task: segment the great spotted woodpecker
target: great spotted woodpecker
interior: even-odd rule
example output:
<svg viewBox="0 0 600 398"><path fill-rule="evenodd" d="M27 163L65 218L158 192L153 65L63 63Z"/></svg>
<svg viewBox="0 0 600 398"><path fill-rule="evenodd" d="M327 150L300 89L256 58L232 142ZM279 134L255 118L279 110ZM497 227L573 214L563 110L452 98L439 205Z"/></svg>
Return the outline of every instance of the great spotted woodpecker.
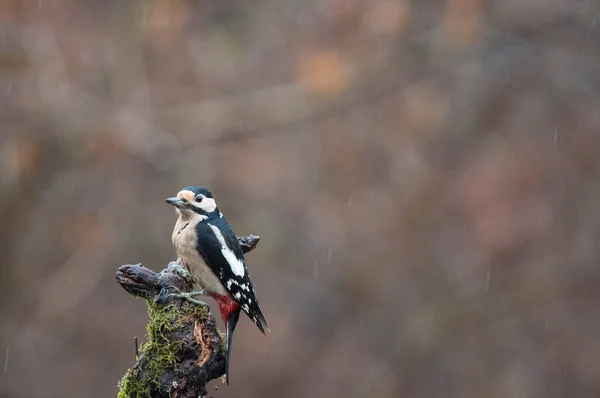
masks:
<svg viewBox="0 0 600 398"><path fill-rule="evenodd" d="M227 384L229 384L229 370L230 356L233 333L239 318L240 311L243 310L264 335L269 326L259 306L256 293L245 263L245 259L237 238L229 224L218 208L213 196L205 187L192 186L182 189L175 197L167 198L166 202L176 207L178 218L172 234L172 242L181 261L190 273L194 281L194 292L182 293L181 296L193 302L201 303L192 297L200 295L208 295L215 299L219 307L227 332L226 375Z"/></svg>

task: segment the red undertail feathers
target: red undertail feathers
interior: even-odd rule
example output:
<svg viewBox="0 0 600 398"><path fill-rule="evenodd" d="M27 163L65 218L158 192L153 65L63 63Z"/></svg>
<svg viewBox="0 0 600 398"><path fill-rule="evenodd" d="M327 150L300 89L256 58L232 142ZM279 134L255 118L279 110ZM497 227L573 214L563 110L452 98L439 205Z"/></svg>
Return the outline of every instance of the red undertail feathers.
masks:
<svg viewBox="0 0 600 398"><path fill-rule="evenodd" d="M226 364L226 382L229 386L229 369L231 349L233 334L238 321L240 312L241 310L238 304L236 303L227 296L223 296L215 294L213 296L218 305L227 331Z"/></svg>

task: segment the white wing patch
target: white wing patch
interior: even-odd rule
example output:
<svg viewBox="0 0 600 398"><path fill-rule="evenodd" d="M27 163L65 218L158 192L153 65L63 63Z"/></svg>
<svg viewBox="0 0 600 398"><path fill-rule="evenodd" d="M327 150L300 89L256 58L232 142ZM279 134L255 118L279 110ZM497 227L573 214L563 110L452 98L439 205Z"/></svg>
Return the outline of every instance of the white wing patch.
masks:
<svg viewBox="0 0 600 398"><path fill-rule="evenodd" d="M228 263L233 273L239 276L243 276L245 272L244 263L228 248L224 238L221 232L218 228L211 224L206 224L209 225L221 245L221 250L222 254Z"/></svg>

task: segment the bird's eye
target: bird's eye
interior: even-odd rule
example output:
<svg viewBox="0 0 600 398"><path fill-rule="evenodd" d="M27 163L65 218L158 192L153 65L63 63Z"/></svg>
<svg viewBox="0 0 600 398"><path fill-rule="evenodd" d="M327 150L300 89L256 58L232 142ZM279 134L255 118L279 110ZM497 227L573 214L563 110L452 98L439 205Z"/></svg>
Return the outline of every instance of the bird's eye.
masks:
<svg viewBox="0 0 600 398"><path fill-rule="evenodd" d="M198 195L195 197L195 201L198 203L202 202L203 198L203 196L202 195Z"/></svg>

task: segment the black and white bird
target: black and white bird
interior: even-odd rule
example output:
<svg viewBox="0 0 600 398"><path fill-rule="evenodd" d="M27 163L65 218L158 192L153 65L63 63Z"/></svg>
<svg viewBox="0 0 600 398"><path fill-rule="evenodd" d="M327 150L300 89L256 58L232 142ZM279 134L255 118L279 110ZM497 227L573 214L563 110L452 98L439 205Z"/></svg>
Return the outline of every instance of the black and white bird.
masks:
<svg viewBox="0 0 600 398"><path fill-rule="evenodd" d="M229 367L231 346L233 333L239 318L240 311L244 311L263 334L270 328L258 304L257 296L245 263L245 259L237 238L229 224L218 208L212 194L206 188L198 186L190 186L181 190L176 197L167 198L166 202L176 207L178 217L172 236L172 242L180 259L190 273L194 281L194 292L182 293L182 296L191 301L197 302L193 297L199 295L207 295L213 297L217 303L227 330L226 379L229 385Z"/></svg>

